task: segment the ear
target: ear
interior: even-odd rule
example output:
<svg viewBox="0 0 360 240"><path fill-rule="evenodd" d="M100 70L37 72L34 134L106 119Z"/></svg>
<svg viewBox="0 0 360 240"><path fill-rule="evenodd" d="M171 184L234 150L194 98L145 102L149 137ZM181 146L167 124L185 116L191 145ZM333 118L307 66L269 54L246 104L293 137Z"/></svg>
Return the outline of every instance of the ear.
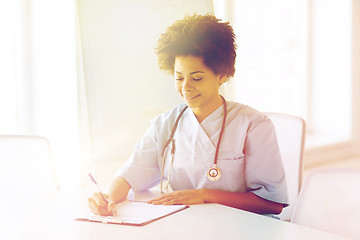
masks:
<svg viewBox="0 0 360 240"><path fill-rule="evenodd" d="M220 85L227 81L228 79L227 75L219 75L218 80L219 85Z"/></svg>

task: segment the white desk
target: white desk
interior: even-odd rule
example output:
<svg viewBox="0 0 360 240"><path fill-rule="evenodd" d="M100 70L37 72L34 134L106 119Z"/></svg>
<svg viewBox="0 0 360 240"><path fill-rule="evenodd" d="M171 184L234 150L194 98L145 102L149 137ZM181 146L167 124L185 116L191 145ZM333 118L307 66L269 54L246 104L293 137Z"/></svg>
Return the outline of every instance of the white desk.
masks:
<svg viewBox="0 0 360 240"><path fill-rule="evenodd" d="M87 205L87 198L90 194L79 191L72 194L57 193L42 195L22 203L23 199L16 199L6 202L0 200L1 204L0 239L30 239L35 240L44 239L48 240L57 239L102 240L125 239L154 239L159 240L164 239L168 240L179 239L183 240L192 239L247 239L272 239L276 240L289 239L316 239L337 240L346 238L328 233L259 215L216 204L209 204L193 205L189 208L141 227L75 221L74 218L88 212ZM149 198L146 194L137 194L136 200ZM129 195L132 200L134 195Z"/></svg>

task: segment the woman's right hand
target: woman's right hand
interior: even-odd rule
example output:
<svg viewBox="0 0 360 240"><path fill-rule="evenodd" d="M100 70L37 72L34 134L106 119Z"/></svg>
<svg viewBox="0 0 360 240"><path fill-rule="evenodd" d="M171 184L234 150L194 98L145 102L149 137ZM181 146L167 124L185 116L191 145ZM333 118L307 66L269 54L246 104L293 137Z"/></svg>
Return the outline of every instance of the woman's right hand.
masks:
<svg viewBox="0 0 360 240"><path fill-rule="evenodd" d="M95 214L103 216L111 216L115 214L115 203L109 195L105 194L104 195L107 201L104 200L102 195L100 194L102 193L96 192L98 193L94 193L89 199L88 197L88 202L90 210Z"/></svg>

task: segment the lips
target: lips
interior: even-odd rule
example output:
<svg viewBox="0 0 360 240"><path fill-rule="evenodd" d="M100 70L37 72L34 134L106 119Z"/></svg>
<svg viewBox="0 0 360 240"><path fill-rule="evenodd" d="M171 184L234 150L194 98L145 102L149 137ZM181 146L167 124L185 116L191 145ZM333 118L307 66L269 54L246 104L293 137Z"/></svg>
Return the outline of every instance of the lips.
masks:
<svg viewBox="0 0 360 240"><path fill-rule="evenodd" d="M187 100L192 100L200 96L200 94L192 96L185 96L184 94L184 98Z"/></svg>

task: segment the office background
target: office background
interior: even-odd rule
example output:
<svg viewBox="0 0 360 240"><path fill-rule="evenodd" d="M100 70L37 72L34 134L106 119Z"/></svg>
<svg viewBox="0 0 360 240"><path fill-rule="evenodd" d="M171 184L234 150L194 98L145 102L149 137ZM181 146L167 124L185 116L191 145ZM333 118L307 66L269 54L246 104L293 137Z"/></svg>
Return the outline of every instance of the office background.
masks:
<svg viewBox="0 0 360 240"><path fill-rule="evenodd" d="M149 120L182 101L174 89L173 78L158 69L154 47L159 36L169 25L186 14L215 13L218 17L231 22L237 35L238 53L235 78L221 88L226 99L242 102L263 111L283 112L304 117L308 126L305 165L307 170L320 166L331 166L360 167L360 107L360 75L359 70L360 58L360 0L335 0L331 1L313 0L257 0L253 1L239 0L135 0L131 1L119 0L0 0L0 65L0 134L20 134L41 135L47 137L52 145L57 173L62 187L83 186L89 184L85 174L90 171L96 175L100 184L106 184L118 168L122 166L149 125Z"/></svg>

